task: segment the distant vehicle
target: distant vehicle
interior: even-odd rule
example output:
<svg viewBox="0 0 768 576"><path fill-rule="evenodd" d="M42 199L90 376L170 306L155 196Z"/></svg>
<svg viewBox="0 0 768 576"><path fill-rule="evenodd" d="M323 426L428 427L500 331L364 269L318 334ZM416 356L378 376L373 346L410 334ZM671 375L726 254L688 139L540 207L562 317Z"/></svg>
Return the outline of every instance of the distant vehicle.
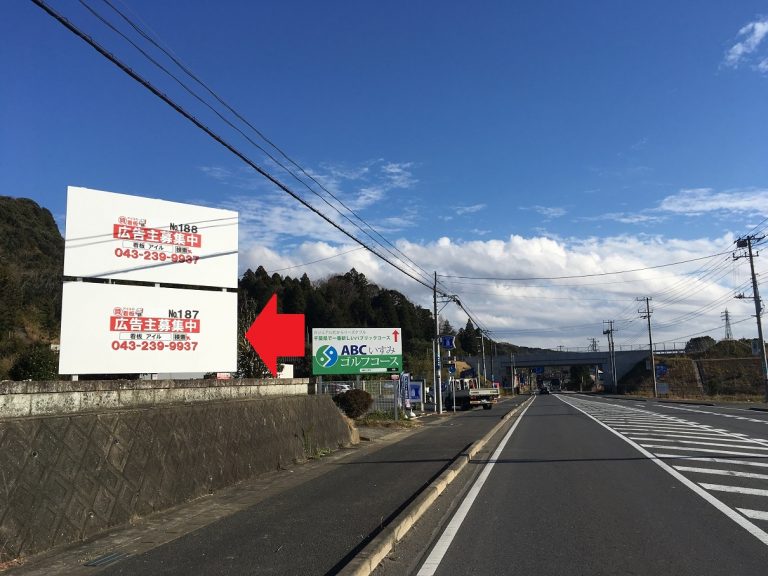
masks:
<svg viewBox="0 0 768 576"><path fill-rule="evenodd" d="M332 394L340 394L345 392L351 390L351 386L347 384L333 383L323 384L323 386L325 393Z"/></svg>
<svg viewBox="0 0 768 576"><path fill-rule="evenodd" d="M493 405L497 402L500 395L500 390L498 386L492 385L481 386L478 378L459 378L454 381L454 390L448 389L444 407L452 407L454 400L453 396L455 391L455 400L456 406L464 410L468 410L473 406L481 406L486 410L491 409Z"/></svg>
<svg viewBox="0 0 768 576"><path fill-rule="evenodd" d="M543 387L539 389L539 394L543 395L550 394L550 392L548 388L547 387Z"/></svg>

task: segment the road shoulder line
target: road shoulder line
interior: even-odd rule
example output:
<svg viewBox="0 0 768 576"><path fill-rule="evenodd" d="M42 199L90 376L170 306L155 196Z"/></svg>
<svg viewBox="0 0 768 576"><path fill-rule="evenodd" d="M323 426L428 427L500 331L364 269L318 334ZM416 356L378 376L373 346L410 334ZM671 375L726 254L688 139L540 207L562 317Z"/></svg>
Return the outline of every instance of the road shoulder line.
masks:
<svg viewBox="0 0 768 576"><path fill-rule="evenodd" d="M449 466L433 483L421 492L415 499L390 525L385 528L353 559L343 568L339 572L339 576L369 576L400 540L402 540L415 523L423 516L438 497L459 474L477 453L483 449L490 439L522 409L528 406L534 397L532 397L516 407L502 417L500 421L482 438L476 441Z"/></svg>

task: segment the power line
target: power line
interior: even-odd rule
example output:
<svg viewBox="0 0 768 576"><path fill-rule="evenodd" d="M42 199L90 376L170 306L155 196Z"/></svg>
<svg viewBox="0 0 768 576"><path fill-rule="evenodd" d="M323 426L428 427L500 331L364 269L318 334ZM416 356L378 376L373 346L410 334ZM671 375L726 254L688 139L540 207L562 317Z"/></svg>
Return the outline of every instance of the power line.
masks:
<svg viewBox="0 0 768 576"><path fill-rule="evenodd" d="M109 6L137 32L169 58L183 71L196 82L237 118L252 130L264 141L304 175L318 186L335 200L376 235L403 257L402 261L412 269L411 263L423 273L426 277L430 277L428 272L400 250L389 240L380 233L312 175L307 172L303 167L229 104L206 83L195 74L183 63L168 50L156 41L109 0L101 0ZM311 189L306 183L276 160L272 156L264 152L280 166L300 182Z"/></svg>
<svg viewBox="0 0 768 576"><path fill-rule="evenodd" d="M108 51L92 38L83 32L62 15L50 7L42 0L30 0L65 27L88 44L129 76L140 84L201 130L287 194L327 222L339 231L405 275L427 288L432 289L434 287L400 267L332 220L322 212L313 206L275 177L259 166L242 152L229 143L174 101Z"/></svg>
<svg viewBox="0 0 768 576"><path fill-rule="evenodd" d="M302 267L337 258L350 253L364 249L363 247L359 247L331 256L296 265L274 270L272 271L273 275L275 273Z"/></svg>
<svg viewBox="0 0 768 576"><path fill-rule="evenodd" d="M426 275L425 271L412 261L416 268L398 256L330 202L299 177L263 147L256 142L206 101L191 88L99 13L84 0L79 0L80 4L106 26L132 46L150 62L181 86L190 95L206 107L231 128L238 132L245 139L332 209L371 240L380 246L393 257L400 260L415 272L417 267ZM107 0L103 0L140 34L165 54L194 80L210 93L231 112L238 118L306 175L342 206L373 232L394 247L396 251L409 260L407 256L400 251L336 196L315 179L308 175L301 167L223 100L195 75L164 48L145 33L124 14Z"/></svg>
<svg viewBox="0 0 768 576"><path fill-rule="evenodd" d="M730 252L723 252L717 254L681 261L659 265L627 270L589 274L549 277L522 277L516 278L494 277L482 277L454 275L439 275L439 277L474 280L494 280L511 282L537 280L536 281L548 280L573 279L606 276L637 272L679 265L707 259L726 254L730 254Z"/></svg>

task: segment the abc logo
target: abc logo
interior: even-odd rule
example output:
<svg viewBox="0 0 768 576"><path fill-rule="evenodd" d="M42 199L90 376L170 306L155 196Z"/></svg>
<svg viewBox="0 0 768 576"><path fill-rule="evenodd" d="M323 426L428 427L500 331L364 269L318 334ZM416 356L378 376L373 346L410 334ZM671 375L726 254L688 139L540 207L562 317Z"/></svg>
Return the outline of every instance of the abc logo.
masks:
<svg viewBox="0 0 768 576"><path fill-rule="evenodd" d="M315 356L315 358L318 363L321 366L326 368L331 367L337 362L338 358L338 353L336 349L332 346L328 345L324 345L319 348Z"/></svg>

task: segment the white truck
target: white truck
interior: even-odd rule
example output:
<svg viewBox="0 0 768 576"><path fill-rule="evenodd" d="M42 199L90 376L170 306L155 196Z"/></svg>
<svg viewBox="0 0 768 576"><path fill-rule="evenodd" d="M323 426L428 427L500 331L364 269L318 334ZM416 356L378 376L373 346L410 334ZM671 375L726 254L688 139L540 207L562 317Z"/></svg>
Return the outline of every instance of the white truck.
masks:
<svg viewBox="0 0 768 576"><path fill-rule="evenodd" d="M498 387L493 385L481 385L479 378L456 378L448 389L445 404L445 408L450 409L454 406L454 395L455 397L455 407L464 410L469 410L473 406L481 406L485 409L491 409L493 405L498 401L500 395L500 391Z"/></svg>

